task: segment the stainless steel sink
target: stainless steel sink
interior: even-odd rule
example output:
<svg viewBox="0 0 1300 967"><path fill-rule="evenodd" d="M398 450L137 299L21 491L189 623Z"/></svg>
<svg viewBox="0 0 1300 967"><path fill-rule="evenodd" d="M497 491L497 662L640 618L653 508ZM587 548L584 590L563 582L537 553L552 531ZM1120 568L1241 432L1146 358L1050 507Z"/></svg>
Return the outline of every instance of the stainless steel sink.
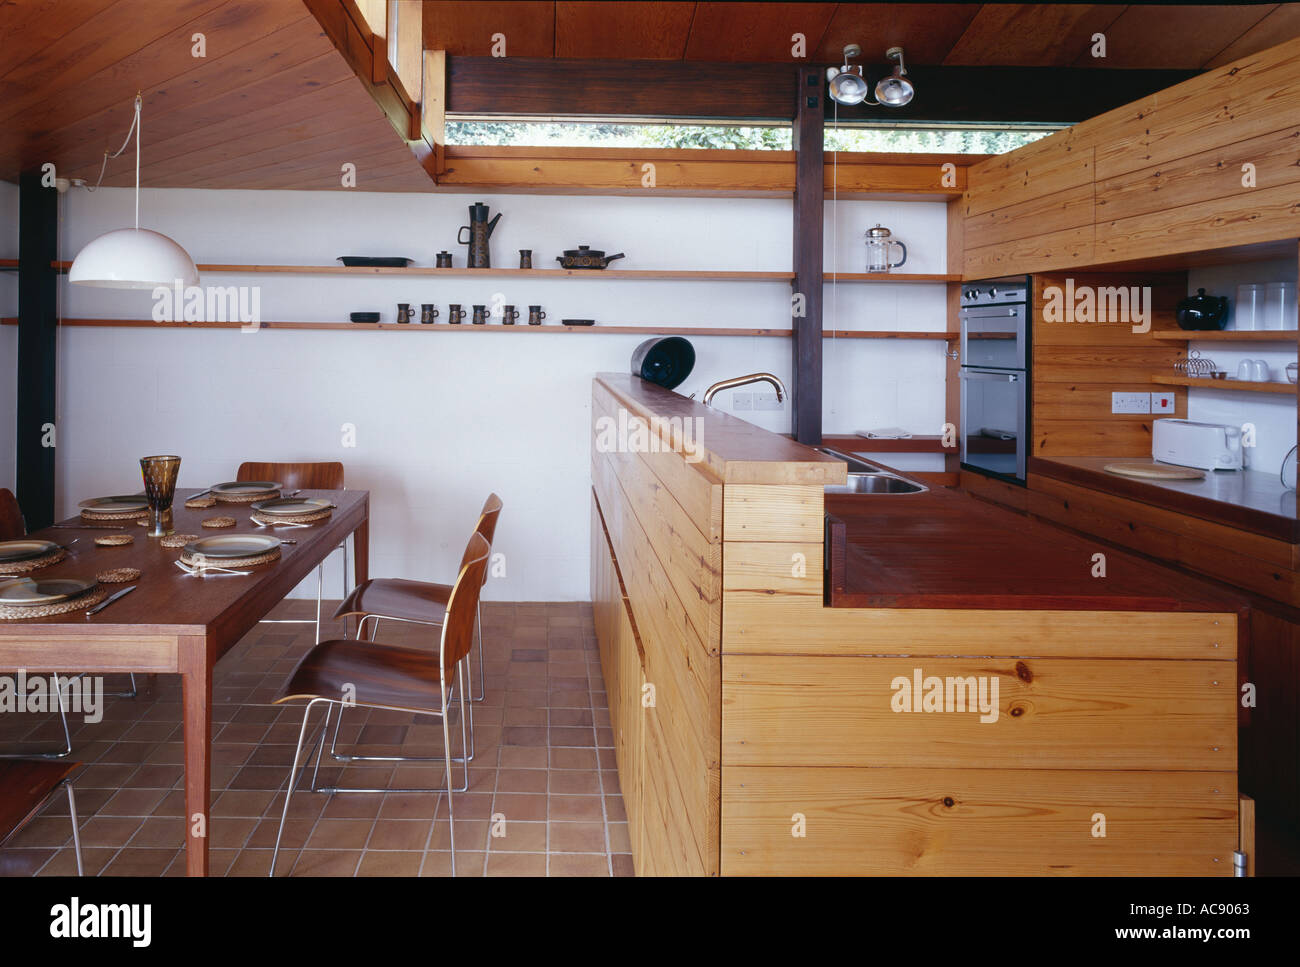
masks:
<svg viewBox="0 0 1300 967"><path fill-rule="evenodd" d="M830 448L816 447L818 451L844 461L848 466L848 479L846 484L831 484L824 487L825 492L829 494L914 494L928 491L928 487L884 470L875 465L853 456Z"/></svg>
<svg viewBox="0 0 1300 967"><path fill-rule="evenodd" d="M849 473L847 484L842 485L836 484L826 485L824 489L826 493L862 494L911 494L923 492L929 489L924 486L888 473Z"/></svg>

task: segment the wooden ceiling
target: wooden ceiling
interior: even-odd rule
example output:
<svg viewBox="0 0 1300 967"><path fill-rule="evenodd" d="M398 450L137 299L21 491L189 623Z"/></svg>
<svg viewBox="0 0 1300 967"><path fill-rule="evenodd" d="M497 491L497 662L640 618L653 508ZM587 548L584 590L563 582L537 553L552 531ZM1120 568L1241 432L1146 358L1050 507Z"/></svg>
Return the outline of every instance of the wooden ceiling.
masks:
<svg viewBox="0 0 1300 967"><path fill-rule="evenodd" d="M301 0L21 0L0 0L0 179L15 181L19 173L53 161L59 176L96 182L105 150L117 151L130 127L134 94L143 92L142 184L148 187L339 189L343 163L356 164L358 189L425 192L431 185L428 177ZM134 184L134 144L119 158L109 162L104 184L118 187ZM206 36L206 58L192 56L194 33Z"/></svg>
<svg viewBox="0 0 1300 967"><path fill-rule="evenodd" d="M888 46L904 46L908 65L1196 69L1214 67L1300 35L1300 3L1198 5L728 2L616 2L565 0L529 2L451 2L428 0L424 3L424 46L458 55L490 55L494 33L506 34L507 56L600 59L656 59L749 62L791 62L791 34L804 33L810 60L837 62L846 43L860 43L868 62L881 61ZM1107 58L1091 57L1091 36L1099 31L1107 36Z"/></svg>

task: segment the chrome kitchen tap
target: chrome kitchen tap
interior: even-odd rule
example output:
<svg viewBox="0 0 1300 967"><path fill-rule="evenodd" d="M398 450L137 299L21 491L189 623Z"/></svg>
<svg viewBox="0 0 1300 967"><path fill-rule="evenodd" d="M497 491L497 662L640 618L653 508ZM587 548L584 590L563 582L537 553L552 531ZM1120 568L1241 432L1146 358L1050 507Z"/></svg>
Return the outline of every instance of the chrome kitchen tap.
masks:
<svg viewBox="0 0 1300 967"><path fill-rule="evenodd" d="M716 394L724 390L759 382L768 382L774 387L778 402L783 401L786 395L786 390L781 380L773 374L762 372L732 378L720 381L710 386L704 393L702 400L703 405L711 405L711 401Z"/></svg>

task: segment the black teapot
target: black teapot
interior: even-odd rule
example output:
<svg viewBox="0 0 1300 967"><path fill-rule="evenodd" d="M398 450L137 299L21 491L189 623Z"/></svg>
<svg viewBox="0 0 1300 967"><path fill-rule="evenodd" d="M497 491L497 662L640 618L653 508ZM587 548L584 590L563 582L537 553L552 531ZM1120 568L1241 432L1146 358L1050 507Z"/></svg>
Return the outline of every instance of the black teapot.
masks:
<svg viewBox="0 0 1300 967"><path fill-rule="evenodd" d="M1196 295L1185 298L1178 303L1176 310L1176 320L1181 329L1190 331L1211 330L1223 330L1227 321L1228 299L1222 296L1207 296L1204 288L1199 288Z"/></svg>

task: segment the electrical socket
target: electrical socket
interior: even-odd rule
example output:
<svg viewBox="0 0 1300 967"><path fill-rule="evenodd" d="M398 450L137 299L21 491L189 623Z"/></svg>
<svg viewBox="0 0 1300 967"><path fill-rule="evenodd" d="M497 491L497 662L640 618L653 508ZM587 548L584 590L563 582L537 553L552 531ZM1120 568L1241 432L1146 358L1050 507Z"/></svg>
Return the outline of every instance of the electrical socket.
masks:
<svg viewBox="0 0 1300 967"><path fill-rule="evenodd" d="M775 392L758 391L753 394L753 410L773 410L778 411L783 409L783 404L778 398Z"/></svg>
<svg viewBox="0 0 1300 967"><path fill-rule="evenodd" d="M1151 412L1151 394L1145 392L1141 393L1133 392L1112 392L1112 401L1111 410L1112 414L1143 414Z"/></svg>
<svg viewBox="0 0 1300 967"><path fill-rule="evenodd" d="M754 398L755 394L751 392L738 392L733 394L732 399L732 407L733 411L751 411L755 409Z"/></svg>
<svg viewBox="0 0 1300 967"><path fill-rule="evenodd" d="M1175 394L1171 391L1153 392L1150 395L1150 412L1154 414L1159 414L1172 415L1175 411L1176 406L1175 401Z"/></svg>

